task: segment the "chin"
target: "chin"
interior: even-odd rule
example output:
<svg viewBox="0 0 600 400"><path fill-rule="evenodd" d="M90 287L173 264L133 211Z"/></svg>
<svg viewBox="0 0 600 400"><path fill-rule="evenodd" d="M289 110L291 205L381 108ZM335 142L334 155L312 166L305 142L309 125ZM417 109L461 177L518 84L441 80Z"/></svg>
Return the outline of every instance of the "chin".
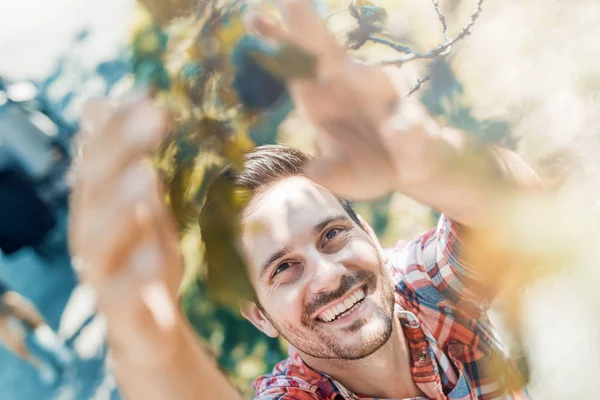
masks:
<svg viewBox="0 0 600 400"><path fill-rule="evenodd" d="M339 340L337 348L334 349L339 358L349 360L358 360L369 356L381 348L391 337L392 327L391 319L380 316L374 318L358 320L353 323L343 332L338 333Z"/></svg>

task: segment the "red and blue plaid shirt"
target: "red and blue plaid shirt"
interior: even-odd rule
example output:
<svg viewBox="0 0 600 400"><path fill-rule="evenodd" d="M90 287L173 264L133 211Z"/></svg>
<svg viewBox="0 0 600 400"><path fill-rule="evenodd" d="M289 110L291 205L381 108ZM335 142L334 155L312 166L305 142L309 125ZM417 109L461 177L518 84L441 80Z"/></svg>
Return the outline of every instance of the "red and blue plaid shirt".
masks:
<svg viewBox="0 0 600 400"><path fill-rule="evenodd" d="M401 321L411 352L410 366L414 382L427 397L433 399L529 399L525 390L511 389L519 379L518 373L487 316L489 301L481 295L477 274L462 257L458 231L461 226L442 215L436 229L432 229L411 242L400 242L388 252L388 266L395 285L396 315ZM353 393L329 376L314 370L304 363L296 351L291 347L289 358L277 364L271 374L259 377L254 381L255 399L264 400L286 399L291 400L325 400L362 399L366 398Z"/></svg>

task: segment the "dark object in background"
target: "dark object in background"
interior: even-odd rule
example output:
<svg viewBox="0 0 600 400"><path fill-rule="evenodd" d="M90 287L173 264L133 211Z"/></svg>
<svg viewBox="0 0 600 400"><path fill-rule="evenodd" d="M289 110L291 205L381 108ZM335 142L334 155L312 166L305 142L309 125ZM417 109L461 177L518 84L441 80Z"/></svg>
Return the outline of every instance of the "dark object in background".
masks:
<svg viewBox="0 0 600 400"><path fill-rule="evenodd" d="M0 297L2 296L10 290L6 284L1 280L0 281Z"/></svg>
<svg viewBox="0 0 600 400"><path fill-rule="evenodd" d="M232 85L237 94L240 101L245 107L251 110L265 110L272 106L287 93L285 85L282 81L273 75L256 62L251 53L261 53L267 55L275 54L277 50L271 47L263 42L256 36L244 35L235 48L231 56L231 61L236 70Z"/></svg>
<svg viewBox="0 0 600 400"><path fill-rule="evenodd" d="M39 247L56 222L56 213L59 208L64 208L69 191L66 179L66 174L70 161L68 151L60 137L61 127L60 121L56 121L52 114L46 113L46 101L40 100L38 87L30 82L10 82L0 76L0 250L7 255L26 247L34 247L40 254Z"/></svg>
<svg viewBox="0 0 600 400"><path fill-rule="evenodd" d="M235 68L235 73L232 86L236 92L241 103L249 110L261 112L261 118L251 127L250 136L257 145L270 144L275 143L278 129L281 124L294 107L284 82L259 64L256 59L256 54L267 55L273 55L277 50L262 42L259 38L249 35L244 35L232 52L231 61Z"/></svg>
<svg viewBox="0 0 600 400"><path fill-rule="evenodd" d="M0 250L6 254L10 254L24 247L30 246L35 247L39 245L56 222L55 218L50 208L40 199L32 186L20 172L14 169L0 170Z"/></svg>

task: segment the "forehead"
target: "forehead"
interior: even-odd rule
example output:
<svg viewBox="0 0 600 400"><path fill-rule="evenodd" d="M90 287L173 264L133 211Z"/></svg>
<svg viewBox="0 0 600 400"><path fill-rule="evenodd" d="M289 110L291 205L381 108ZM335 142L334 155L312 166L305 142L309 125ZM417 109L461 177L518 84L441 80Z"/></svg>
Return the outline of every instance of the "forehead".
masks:
<svg viewBox="0 0 600 400"><path fill-rule="evenodd" d="M244 213L242 221L242 244L247 257L253 259L260 257L257 253L263 253L267 251L276 251L294 241L310 235L314 227L325 219L337 215L346 213L337 198L329 191L306 178L297 176L283 179L277 182L253 198Z"/></svg>

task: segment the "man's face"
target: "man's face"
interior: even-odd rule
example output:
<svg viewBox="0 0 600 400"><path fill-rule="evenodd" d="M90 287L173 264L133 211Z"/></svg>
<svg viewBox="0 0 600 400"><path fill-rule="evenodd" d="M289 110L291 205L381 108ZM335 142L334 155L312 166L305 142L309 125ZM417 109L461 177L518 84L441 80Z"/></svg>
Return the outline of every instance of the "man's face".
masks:
<svg viewBox="0 0 600 400"><path fill-rule="evenodd" d="M349 217L335 196L325 189L302 177L294 177L281 180L260 193L251 201L244 214L243 222L242 247L261 309L256 318L250 318L259 328L269 334L276 330L301 352L316 358L360 359L374 352L386 342L392 331L393 290L390 278L384 269L382 259L374 239Z"/></svg>

